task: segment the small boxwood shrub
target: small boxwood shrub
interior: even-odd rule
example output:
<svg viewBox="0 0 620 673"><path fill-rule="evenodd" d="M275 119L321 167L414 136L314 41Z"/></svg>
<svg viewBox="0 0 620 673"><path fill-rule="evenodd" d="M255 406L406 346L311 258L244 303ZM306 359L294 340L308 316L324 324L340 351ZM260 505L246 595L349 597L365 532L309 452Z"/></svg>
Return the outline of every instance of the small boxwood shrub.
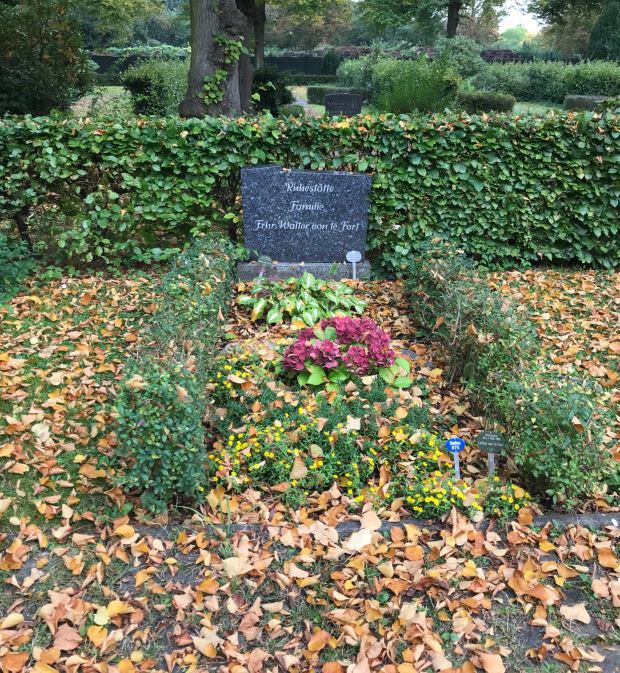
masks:
<svg viewBox="0 0 620 673"><path fill-rule="evenodd" d="M302 104L292 104L282 105L278 111L278 115L282 117L295 117L297 118L305 116L305 110Z"/></svg>
<svg viewBox="0 0 620 673"><path fill-rule="evenodd" d="M260 111L266 110L270 111L272 115L277 115L280 107L284 105L288 105L293 103L294 99L292 94L287 87L287 79L285 74L272 68L266 67L256 71L253 81L252 94L259 96L255 103L256 109Z"/></svg>
<svg viewBox="0 0 620 673"><path fill-rule="evenodd" d="M358 94L364 96L366 95L366 90L349 87L344 87L328 85L317 85L315 86L309 86L307 90L307 99L310 104L320 105L324 105L324 99L327 94L338 94L342 93L347 94Z"/></svg>
<svg viewBox="0 0 620 673"><path fill-rule="evenodd" d="M581 380L570 380L551 369L541 353L540 344L527 313L523 307L515 308L501 295L491 290L473 264L456 247L435 239L412 261L407 278L407 286L414 316L427 336L441 343L449 357L450 383L461 381L469 392L474 412L499 425L506 434L511 450L509 455L528 490L567 509L599 490L606 481L613 481L614 469L610 454L603 444L605 414L596 404L596 392ZM583 427L572 422L576 417Z"/></svg>
<svg viewBox="0 0 620 673"><path fill-rule="evenodd" d="M179 105L187 88L188 62L174 59L159 60L152 59L131 67L123 74L123 84L130 93L134 112L140 115L155 115L164 116L177 114Z"/></svg>
<svg viewBox="0 0 620 673"><path fill-rule="evenodd" d="M118 449L112 460L118 481L126 490L139 492L144 506L150 509L159 509L169 502L190 498L200 500L203 493L206 454L202 419L206 405L206 385L212 370L231 288L233 250L227 241L200 238L182 254L162 282L162 297L145 339L146 348L127 366L116 402Z"/></svg>
<svg viewBox="0 0 620 673"><path fill-rule="evenodd" d="M458 93L456 104L470 114L486 112L511 112L516 102L514 96L494 92L480 91L462 91Z"/></svg>

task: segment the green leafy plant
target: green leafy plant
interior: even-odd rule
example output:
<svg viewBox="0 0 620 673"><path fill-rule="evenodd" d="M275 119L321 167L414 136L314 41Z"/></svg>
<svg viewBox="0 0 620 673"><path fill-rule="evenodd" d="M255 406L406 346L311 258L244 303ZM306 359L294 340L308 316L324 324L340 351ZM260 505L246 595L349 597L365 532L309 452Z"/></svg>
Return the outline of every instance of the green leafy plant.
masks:
<svg viewBox="0 0 620 673"><path fill-rule="evenodd" d="M11 240L4 234L0 232L0 269L2 270L0 274L0 300L4 296L14 291L22 281L33 269L36 265L35 261L28 251L27 247L24 243Z"/></svg>
<svg viewBox="0 0 620 673"><path fill-rule="evenodd" d="M179 256L171 271L162 280L160 303L152 321L146 341L149 345L128 365L116 403L118 448L109 461L117 473L117 480L126 490L139 492L144 506L150 509L161 509L169 502L186 498L201 499L204 490L206 453L202 420L206 402L206 386L211 374L231 287L230 281L234 251L226 241L198 239L193 246Z"/></svg>
<svg viewBox="0 0 620 673"><path fill-rule="evenodd" d="M279 110L282 106L291 105L294 101L293 96L287 87L286 76L275 69L269 68L260 68L254 75L252 91L256 109L259 111L268 111L277 116Z"/></svg>
<svg viewBox="0 0 620 673"><path fill-rule="evenodd" d="M341 282L330 282L315 278L310 272L304 272L300 278L290 278L285 281L276 282L259 279L253 283L250 293L237 296L237 304L252 309L251 320L256 321L263 319L269 324L280 324L286 319L298 324L311 326L323 319L335 315L347 315L353 313L362 314L366 304L362 299L354 296L352 288Z"/></svg>
<svg viewBox="0 0 620 673"><path fill-rule="evenodd" d="M510 439L511 456L526 487L533 493L558 505L569 509L582 499L601 489L612 472L611 456L603 443L605 415L596 402L596 390L578 381L571 381L549 369L543 358L539 342L527 313L516 309L501 295L491 290L470 260L448 243L434 240L412 263L407 284L414 314L422 331L443 345L449 355L450 382L459 381L466 386L475 411L499 424Z"/></svg>

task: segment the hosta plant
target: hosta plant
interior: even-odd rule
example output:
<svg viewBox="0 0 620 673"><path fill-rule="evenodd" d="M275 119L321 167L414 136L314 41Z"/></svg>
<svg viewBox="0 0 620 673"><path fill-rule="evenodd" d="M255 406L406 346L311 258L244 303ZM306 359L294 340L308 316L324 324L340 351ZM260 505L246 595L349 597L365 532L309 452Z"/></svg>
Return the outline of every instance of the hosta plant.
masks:
<svg viewBox="0 0 620 673"><path fill-rule="evenodd" d="M306 272L300 277L277 282L259 279L253 284L250 294L241 294L237 299L237 304L252 308L251 318L254 322L263 319L269 324L279 324L288 319L294 324L312 326L324 318L337 315L362 314L366 303L353 295L353 289L341 282L330 282L316 278L310 273Z"/></svg>
<svg viewBox="0 0 620 673"><path fill-rule="evenodd" d="M385 380L396 387L407 387L412 384L408 375L411 367L406 359L397 357L390 343L390 336L378 327L371 319L344 316L324 319L315 327L301 330L295 343L288 347L283 358L282 365L285 371L296 375L300 385L319 386L325 385L332 390L356 376L361 377L379 374Z"/></svg>

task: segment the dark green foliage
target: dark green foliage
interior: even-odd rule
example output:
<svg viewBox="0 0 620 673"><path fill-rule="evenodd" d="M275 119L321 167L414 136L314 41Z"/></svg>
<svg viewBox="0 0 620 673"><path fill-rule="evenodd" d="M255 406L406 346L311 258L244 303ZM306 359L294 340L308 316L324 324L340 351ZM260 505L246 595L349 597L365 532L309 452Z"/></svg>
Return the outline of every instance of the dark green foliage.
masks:
<svg viewBox="0 0 620 673"><path fill-rule="evenodd" d="M150 59L129 68L124 74L122 82L131 95L134 112L140 115L155 115L159 116L174 115L178 114L178 107L186 91L189 65L187 60L167 59Z"/></svg>
<svg viewBox="0 0 620 673"><path fill-rule="evenodd" d="M594 61L586 62L570 65L557 62L539 62L515 64L498 64L488 65L473 80L474 87L485 90L503 92L514 96L517 100L542 102L549 101L561 103L566 95L602 95L615 96L620 95L620 65L612 62Z"/></svg>
<svg viewBox="0 0 620 673"><path fill-rule="evenodd" d="M205 446L202 419L206 405L206 384L211 374L230 291L233 251L227 242L219 240L210 241L200 238L179 257L173 268L163 279L160 304L153 318L149 334L144 338L145 348L127 368L116 403L118 449L113 459L120 483L129 490L139 490L144 506L155 510L170 501L201 498L205 478Z"/></svg>
<svg viewBox="0 0 620 673"><path fill-rule="evenodd" d="M93 72L83 51L77 24L70 16L68 0L28 0L28 2L0 3L0 116L7 114L47 114L53 109L65 110L90 87L93 77Z"/></svg>
<svg viewBox="0 0 620 673"><path fill-rule="evenodd" d="M600 59L614 61L620 61L620 2L617 0L609 0L605 6L602 13L594 27L591 34L588 50L588 57L595 59Z"/></svg>
<svg viewBox="0 0 620 673"><path fill-rule="evenodd" d="M386 272L402 272L419 243L434 235L449 235L475 257L495 266L531 264L544 261L620 268L620 181L616 156L620 154L620 117L557 113L545 116L493 116L486 119L452 114L429 117L366 116L361 124L328 123L324 118L285 119L268 116L249 120L215 118L131 120L122 123L68 119L6 119L0 127L0 208L6 220L27 217L33 240L50 256L61 256L81 263L104 257L110 261L142 259L148 250L178 248L197 232L228 229L229 222L240 221L239 170L244 165L278 163L287 167L370 172L373 176L370 209L368 247L373 258Z"/></svg>
<svg viewBox="0 0 620 673"><path fill-rule="evenodd" d="M317 84L335 84L337 77L336 75L326 75L320 74L320 75L297 73L286 73L286 81L288 85L305 86L309 86Z"/></svg>
<svg viewBox="0 0 620 673"><path fill-rule="evenodd" d="M0 232L0 300L5 296L17 289L22 281L32 270L35 266L35 262L29 253L25 244L11 240L4 234Z"/></svg>
<svg viewBox="0 0 620 673"><path fill-rule="evenodd" d="M323 57L323 64L322 68L324 74L329 75L335 75L341 59L333 49L327 51Z"/></svg>
<svg viewBox="0 0 620 673"><path fill-rule="evenodd" d="M365 95L367 91L349 87L342 87L334 85L316 85L307 87L307 99L310 104L320 105L324 105L324 99L327 94L338 94L342 93L349 94L356 94Z"/></svg>
<svg viewBox="0 0 620 673"><path fill-rule="evenodd" d="M272 68L265 67L256 71L253 82L252 94L260 96L258 100L255 99L255 106L259 111L266 110L270 111L272 115L277 115L280 107L286 105L293 103L294 99L287 87L287 79L286 75Z"/></svg>
<svg viewBox="0 0 620 673"><path fill-rule="evenodd" d="M474 412L483 415L487 421L497 425L506 433L512 458L526 488L566 508L589 496L612 475L611 457L603 443L602 411L596 407L595 392L580 381L572 381L553 371L543 358L538 340L528 315L523 308L516 309L501 295L490 290L484 279L460 250L435 239L411 262L407 282L414 318L428 336L440 342L449 354L451 382L459 380L465 385L474 404ZM573 421L577 417L583 428Z"/></svg>
<svg viewBox="0 0 620 673"><path fill-rule="evenodd" d="M439 40L436 46L440 55L446 59L451 67L462 77L466 78L471 77L477 74L485 67L485 63L481 56L482 46L469 37L458 35L452 38L443 38Z"/></svg>
<svg viewBox="0 0 620 673"><path fill-rule="evenodd" d="M486 112L511 112L517 100L511 95L485 91L462 91L458 93L456 104L462 109L471 114Z"/></svg>

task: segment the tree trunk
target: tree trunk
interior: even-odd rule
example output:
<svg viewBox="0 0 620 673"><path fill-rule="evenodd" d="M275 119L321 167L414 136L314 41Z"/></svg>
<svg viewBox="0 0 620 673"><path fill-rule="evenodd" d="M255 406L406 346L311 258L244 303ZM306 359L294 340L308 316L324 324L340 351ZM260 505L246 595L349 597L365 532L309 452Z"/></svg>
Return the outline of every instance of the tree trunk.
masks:
<svg viewBox="0 0 620 673"><path fill-rule="evenodd" d="M254 21L255 56L255 65L256 69L264 67L265 55L265 34L266 16L265 1L257 1L256 11Z"/></svg>
<svg viewBox="0 0 620 673"><path fill-rule="evenodd" d="M463 4L463 0L448 0L448 16L446 29L447 37L451 38L456 36L457 31L460 20L460 12Z"/></svg>
<svg viewBox="0 0 620 673"><path fill-rule="evenodd" d="M200 117L223 114L234 116L241 113L238 61L226 64L225 46L218 42L217 36L237 40L242 39L245 17L236 9L235 0L191 0L191 61L186 95L179 108L181 117ZM215 90L213 78L220 71L226 71L226 79L218 83L218 87L221 91L216 100L204 100L205 84L209 93Z"/></svg>
<svg viewBox="0 0 620 673"><path fill-rule="evenodd" d="M253 68L251 56L253 45L253 32L254 20L256 9L256 0L236 0L236 5L239 10L244 16L243 46L248 52L241 55L239 62L239 72L240 100L242 111L246 111L250 108L251 102L251 95L253 80Z"/></svg>

